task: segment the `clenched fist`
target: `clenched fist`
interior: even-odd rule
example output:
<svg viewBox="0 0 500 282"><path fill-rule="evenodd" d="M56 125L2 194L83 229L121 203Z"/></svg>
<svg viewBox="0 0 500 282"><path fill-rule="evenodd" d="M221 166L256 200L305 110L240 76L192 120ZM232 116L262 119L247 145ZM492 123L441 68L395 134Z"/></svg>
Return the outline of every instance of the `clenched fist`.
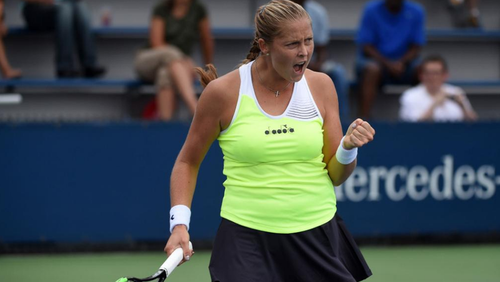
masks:
<svg viewBox="0 0 500 282"><path fill-rule="evenodd" d="M349 150L354 148L361 147L374 139L375 131L368 122L362 120L362 119L358 118L349 126L342 145L345 149Z"/></svg>

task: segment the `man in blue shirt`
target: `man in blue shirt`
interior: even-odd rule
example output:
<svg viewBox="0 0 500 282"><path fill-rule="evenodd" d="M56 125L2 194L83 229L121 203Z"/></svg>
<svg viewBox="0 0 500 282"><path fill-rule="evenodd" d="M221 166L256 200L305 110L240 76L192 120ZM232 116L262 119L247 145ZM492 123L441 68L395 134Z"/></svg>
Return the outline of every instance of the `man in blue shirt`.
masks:
<svg viewBox="0 0 500 282"><path fill-rule="evenodd" d="M357 36L358 54L356 69L360 84L361 97L360 106L360 116L365 118L369 117L372 106L379 88L385 83L398 84L409 84L417 81L417 69L421 48L425 43L425 14L423 8L418 4L405 0L373 0L366 4L363 14Z"/></svg>
<svg viewBox="0 0 500 282"><path fill-rule="evenodd" d="M349 91L349 84L344 67L340 64L328 59L328 50L327 50L330 37L329 30L329 21L327 11L322 5L315 1L309 0L292 0L303 7L311 17L315 48L314 49L314 56L309 64L309 68L315 71L320 71L328 74L333 81L337 92L339 107L339 113L341 120L350 120L349 113L349 101L348 97Z"/></svg>

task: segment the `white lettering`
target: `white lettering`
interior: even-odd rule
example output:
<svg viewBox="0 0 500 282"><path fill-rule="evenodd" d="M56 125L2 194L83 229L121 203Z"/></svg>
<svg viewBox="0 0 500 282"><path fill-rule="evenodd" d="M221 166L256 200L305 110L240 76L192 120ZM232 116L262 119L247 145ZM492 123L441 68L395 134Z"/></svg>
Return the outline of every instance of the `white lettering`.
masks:
<svg viewBox="0 0 500 282"><path fill-rule="evenodd" d="M408 168L403 166L396 166L389 168L380 166L367 168L357 167L344 184L334 188L338 201L351 201L355 202L366 201L379 201L383 199L385 193L388 199L392 201L402 201L407 197L414 201L423 201L430 196L435 200L439 201L457 199L465 201L473 199L488 200L495 195L497 186L500 185L500 176L495 176L495 167L490 165L484 165L475 170L471 165L463 165L454 170L454 158L450 154L442 157L443 164L432 169L419 165Z"/></svg>
<svg viewBox="0 0 500 282"><path fill-rule="evenodd" d="M473 186L475 182L475 172L473 168L469 166L461 166L456 170L454 178L454 188L455 194L459 199L463 200L467 200L471 199L474 195L475 191ZM464 185L468 187L468 189L465 189Z"/></svg>
<svg viewBox="0 0 500 282"><path fill-rule="evenodd" d="M444 166L439 166L434 169L431 174L430 179L430 192L434 199L439 200L452 199L453 196L452 189L453 161L453 157L449 155L445 155L443 158ZM443 191L440 190L439 179L442 174L443 178Z"/></svg>
<svg viewBox="0 0 500 282"><path fill-rule="evenodd" d="M402 179L406 178L407 173L407 169L401 166L396 166L392 168L391 168L388 173L387 175L386 184L385 186L387 195L391 200L395 201L399 201L403 200L406 195L406 191L404 186L400 186L399 191L396 191L396 178L398 175Z"/></svg>
<svg viewBox="0 0 500 282"><path fill-rule="evenodd" d="M370 180L369 185L369 193L368 200L371 201L378 201L381 199L380 192L379 184L380 180L381 179L385 178L387 174L387 169L384 167L370 167L369 170L369 176Z"/></svg>
<svg viewBox="0 0 500 282"><path fill-rule="evenodd" d="M429 173L425 167L421 166L416 166L411 168L408 174L407 183L408 194L410 198L416 201L420 201L425 199L428 196L429 192L427 185L429 181ZM422 186L420 191L417 190L418 186Z"/></svg>
<svg viewBox="0 0 500 282"><path fill-rule="evenodd" d="M368 179L366 171L361 167L357 167L349 178L344 184L344 191L346 196L350 201L357 202L364 200L367 196L368 192L367 187ZM357 187L360 187L359 191L355 191Z"/></svg>
<svg viewBox="0 0 500 282"><path fill-rule="evenodd" d="M496 187L493 179L495 178L495 168L492 166L484 165L479 168L477 172L477 176L478 182L481 185L485 188L484 190L480 189L476 190L476 197L480 199L486 200L492 198L496 191ZM490 176L491 178L487 177Z"/></svg>

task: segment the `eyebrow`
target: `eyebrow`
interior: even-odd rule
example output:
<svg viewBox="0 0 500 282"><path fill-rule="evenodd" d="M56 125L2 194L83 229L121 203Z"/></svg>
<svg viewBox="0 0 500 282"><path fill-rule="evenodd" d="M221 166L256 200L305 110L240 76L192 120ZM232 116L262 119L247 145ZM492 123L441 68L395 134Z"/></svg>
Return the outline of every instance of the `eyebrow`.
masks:
<svg viewBox="0 0 500 282"><path fill-rule="evenodd" d="M284 41L289 42L298 42L302 41L302 38L299 39L295 38L288 37L288 38L284 36L282 37ZM312 39L315 37L312 34L308 36L307 35L304 39L306 40L307 39Z"/></svg>

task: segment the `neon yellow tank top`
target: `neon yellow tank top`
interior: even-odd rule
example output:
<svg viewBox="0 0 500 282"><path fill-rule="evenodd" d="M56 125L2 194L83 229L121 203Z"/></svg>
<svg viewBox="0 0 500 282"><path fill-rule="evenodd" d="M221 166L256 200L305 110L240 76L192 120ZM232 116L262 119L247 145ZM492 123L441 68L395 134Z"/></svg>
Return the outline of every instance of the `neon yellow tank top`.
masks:
<svg viewBox="0 0 500 282"><path fill-rule="evenodd" d="M295 83L291 100L283 114L279 116L273 116L264 112L256 99L251 77L251 68L253 61L239 68L241 83L238 101L232 121L228 128L219 135L218 140L224 156L224 173L228 179L224 182L225 192L221 209L221 217L246 227L267 232L288 234L308 230L323 224L332 219L336 211L336 201L333 185L327 172L322 153L323 141L323 120L310 92L305 76L300 81Z"/></svg>

